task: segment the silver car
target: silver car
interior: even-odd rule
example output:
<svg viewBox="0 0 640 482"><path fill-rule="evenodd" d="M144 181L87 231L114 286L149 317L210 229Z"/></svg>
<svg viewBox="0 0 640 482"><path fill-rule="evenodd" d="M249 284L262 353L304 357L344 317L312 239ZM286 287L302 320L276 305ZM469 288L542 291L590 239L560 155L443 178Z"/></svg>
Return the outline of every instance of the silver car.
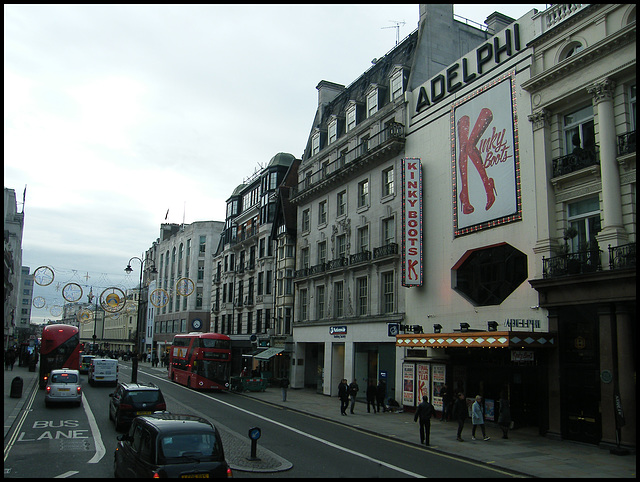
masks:
<svg viewBox="0 0 640 482"><path fill-rule="evenodd" d="M76 403L79 407L82 403L82 393L80 375L78 370L65 369L52 370L48 379L45 390L45 404L48 408L52 403L67 402Z"/></svg>

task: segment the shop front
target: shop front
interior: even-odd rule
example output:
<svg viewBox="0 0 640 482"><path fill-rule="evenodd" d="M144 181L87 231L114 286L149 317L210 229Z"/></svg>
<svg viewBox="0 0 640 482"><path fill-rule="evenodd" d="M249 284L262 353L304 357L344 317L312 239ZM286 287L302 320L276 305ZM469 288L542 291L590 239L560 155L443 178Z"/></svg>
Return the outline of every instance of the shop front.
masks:
<svg viewBox="0 0 640 482"><path fill-rule="evenodd" d="M469 401L477 395L483 395L485 407L485 417L488 422L497 422L497 404L501 393L505 393L510 401L512 417L515 427L537 426L542 434L547 428L547 358L550 351L556 349L556 335L547 333L501 332L476 332L462 333L450 333L417 335L397 335L395 347L403 349L403 355L397 354L402 361L402 404L406 410L414 410L424 394L429 397L438 412L443 410L442 387L446 384L452 394L463 392Z"/></svg>

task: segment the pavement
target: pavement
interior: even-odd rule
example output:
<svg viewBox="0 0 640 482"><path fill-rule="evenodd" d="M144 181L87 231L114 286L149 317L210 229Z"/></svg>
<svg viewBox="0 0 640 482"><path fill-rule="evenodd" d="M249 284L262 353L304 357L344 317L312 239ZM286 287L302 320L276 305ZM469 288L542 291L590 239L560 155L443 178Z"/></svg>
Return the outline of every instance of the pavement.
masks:
<svg viewBox="0 0 640 482"><path fill-rule="evenodd" d="M367 413L366 403L357 401L353 415L341 416L339 412L339 400L335 397L328 397L310 389L289 389L286 402L282 401L280 388L268 388L263 392L245 392L232 395L248 397L289 410L308 414L318 418L342 423L364 432L422 447L426 451L448 455L505 469L524 476L564 478L636 477L636 454L622 455L611 454L609 450L592 445L563 440L552 440L539 435L536 428L522 428L510 431L508 440L502 439L502 432L496 424L486 423L486 430L490 440L471 440L471 424L468 420L462 434L464 442L456 441L457 423L432 420L430 447L420 446L418 424L413 422L413 413L401 412ZM277 472L290 469L293 465L284 458L285 454L276 454L257 444L256 460L250 460L250 443L246 434L239 434L216 422L222 437L228 461L233 470L252 472ZM16 366L13 371L5 371L4 384L5 446L8 432L22 414L22 409L30 395L36 390L37 372L29 372L27 367ZM12 379L17 376L23 379L22 398L10 398ZM140 364L141 369L152 373L156 371L166 373L166 368L152 368L145 364Z"/></svg>

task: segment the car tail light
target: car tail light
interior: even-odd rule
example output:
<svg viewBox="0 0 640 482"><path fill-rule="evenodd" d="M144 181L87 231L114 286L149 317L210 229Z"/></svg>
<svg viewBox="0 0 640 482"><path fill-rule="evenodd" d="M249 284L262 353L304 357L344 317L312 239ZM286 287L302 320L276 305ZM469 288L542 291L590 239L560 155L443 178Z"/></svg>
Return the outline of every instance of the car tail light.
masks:
<svg viewBox="0 0 640 482"><path fill-rule="evenodd" d="M81 392L81 388L79 385L77 388L77 393L80 394Z"/></svg>
<svg viewBox="0 0 640 482"><path fill-rule="evenodd" d="M121 403L119 407L122 410L132 410L133 408L133 406L129 404L127 404Z"/></svg>
<svg viewBox="0 0 640 482"><path fill-rule="evenodd" d="M160 403L156 405L156 410L166 410L166 403Z"/></svg>
<svg viewBox="0 0 640 482"><path fill-rule="evenodd" d="M161 477L157 471L155 472L153 472L153 478L161 478Z"/></svg>
<svg viewBox="0 0 640 482"><path fill-rule="evenodd" d="M228 478L232 478L233 476L232 469L229 467L227 467L227 476Z"/></svg>
<svg viewBox="0 0 640 482"><path fill-rule="evenodd" d="M48 385L46 388L47 393L50 393L51 389L50 385L49 387Z"/></svg>

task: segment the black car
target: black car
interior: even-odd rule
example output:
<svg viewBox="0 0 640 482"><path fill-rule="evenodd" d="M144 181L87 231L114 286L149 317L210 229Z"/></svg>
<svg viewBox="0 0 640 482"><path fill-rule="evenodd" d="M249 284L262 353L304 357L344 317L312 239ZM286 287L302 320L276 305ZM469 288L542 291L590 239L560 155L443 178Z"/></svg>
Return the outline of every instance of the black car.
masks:
<svg viewBox="0 0 640 482"><path fill-rule="evenodd" d="M205 419L195 416L164 413L138 417L133 421L128 433L118 436L119 441L114 456L114 477L154 477L207 478L232 477L232 472L225 459L221 438L215 426Z"/></svg>
<svg viewBox="0 0 640 482"><path fill-rule="evenodd" d="M122 382L117 385L115 392L109 395L111 398L109 406L109 418L114 421L116 430L126 429L135 417L142 415L148 415L154 412L166 410L166 404L161 390L156 386L152 384L136 383L128 383Z"/></svg>

